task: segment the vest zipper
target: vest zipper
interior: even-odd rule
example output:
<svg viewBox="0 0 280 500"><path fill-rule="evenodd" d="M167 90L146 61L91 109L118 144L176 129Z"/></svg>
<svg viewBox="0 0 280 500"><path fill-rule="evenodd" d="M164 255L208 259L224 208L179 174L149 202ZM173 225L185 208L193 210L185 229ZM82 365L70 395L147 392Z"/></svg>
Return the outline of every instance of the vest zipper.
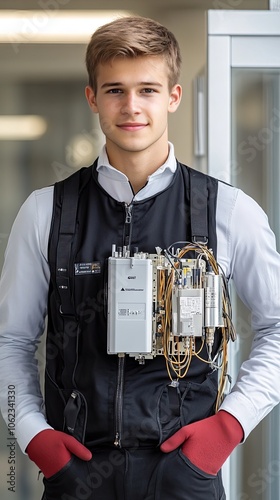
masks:
<svg viewBox="0 0 280 500"><path fill-rule="evenodd" d="M130 250L131 239L132 225L132 214L133 206L132 202L131 204L124 203L125 211L125 217L124 236L124 246L125 246Z"/></svg>
<svg viewBox="0 0 280 500"><path fill-rule="evenodd" d="M123 409L123 400L124 378L124 374L125 354L122 353L118 355L118 366L117 383L115 403L115 436L114 445L119 448L121 448L122 429Z"/></svg>
<svg viewBox="0 0 280 500"><path fill-rule="evenodd" d="M121 353L118 356L118 365L117 384L115 402L115 436L114 445L119 448L121 448L122 429L123 411L123 396L124 380L124 376L125 354ZM124 236L124 247L125 245L129 251L130 249L131 238L132 222L132 211L133 207L132 203L130 204L124 203L125 213Z"/></svg>

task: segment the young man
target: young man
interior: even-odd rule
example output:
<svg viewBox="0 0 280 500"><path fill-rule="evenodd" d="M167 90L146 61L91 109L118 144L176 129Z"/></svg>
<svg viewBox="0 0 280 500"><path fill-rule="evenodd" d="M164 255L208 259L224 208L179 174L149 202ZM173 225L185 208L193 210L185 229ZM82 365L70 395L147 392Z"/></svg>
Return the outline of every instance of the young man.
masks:
<svg viewBox="0 0 280 500"><path fill-rule="evenodd" d="M279 401L279 392L274 381L279 379L280 363L279 336L280 314L280 259L265 215L258 205L241 191L190 169L175 160L173 146L168 141L168 115L179 107L182 89L178 83L181 59L177 40L166 28L149 19L129 17L117 20L96 30L89 44L86 59L89 76L86 97L93 112L98 114L107 142L94 164L56 185L33 192L21 209L13 227L7 249L0 290L1 340L1 404L4 417L8 423L7 387L15 387L16 435L20 446L44 473L45 499L221 500L225 498L220 469L232 451ZM215 358L221 339L218 329L210 350L201 344L202 331L189 351L191 360L182 365L172 357L167 364L164 355L132 357L133 349L113 354L107 335L113 309L114 292L110 294L111 281L108 260L113 245L122 249L112 252L116 262L137 247L136 255L155 254L155 248L182 247L184 242L195 241L195 235L211 248L227 279L233 278L240 297L252 311L252 325L255 337L250 357L241 367L237 382L216 413L217 373ZM48 317L46 356L45 400L43 405L35 356L36 347L44 328L46 313ZM125 304L119 306L117 314L144 317L143 304L138 303L129 310ZM207 234L194 233L192 213L207 224ZM177 255L172 264L178 274L183 263ZM128 278L136 279L135 260ZM131 284L130 293L140 292ZM119 267L113 277L119 281ZM131 329L127 342L134 335Z"/></svg>

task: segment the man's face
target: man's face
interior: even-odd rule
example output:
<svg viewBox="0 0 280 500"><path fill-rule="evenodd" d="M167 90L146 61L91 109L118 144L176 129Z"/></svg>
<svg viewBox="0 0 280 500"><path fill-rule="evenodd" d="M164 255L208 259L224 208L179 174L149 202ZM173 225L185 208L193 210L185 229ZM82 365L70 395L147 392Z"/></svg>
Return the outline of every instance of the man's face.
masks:
<svg viewBox="0 0 280 500"><path fill-rule="evenodd" d="M168 69L164 58L160 56L146 56L135 58L118 58L105 64L99 65L97 75L97 90L95 94L89 86L86 90L87 98L91 108L94 112L99 114L100 125L106 137L106 146L109 157L126 152L131 153L138 153L148 149L156 154L167 141L167 121L168 113L176 110L179 104L181 96L181 87L177 84L170 90L168 84Z"/></svg>

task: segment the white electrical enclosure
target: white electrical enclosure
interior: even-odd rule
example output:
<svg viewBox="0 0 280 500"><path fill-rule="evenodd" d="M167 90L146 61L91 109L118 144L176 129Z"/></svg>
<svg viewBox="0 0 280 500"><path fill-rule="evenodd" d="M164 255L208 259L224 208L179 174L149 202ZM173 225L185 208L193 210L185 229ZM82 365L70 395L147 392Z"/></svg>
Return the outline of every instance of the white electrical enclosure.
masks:
<svg viewBox="0 0 280 500"><path fill-rule="evenodd" d="M108 341L107 346L109 354L128 353L152 353L152 289L153 269L151 259L140 259L132 257L124 258L110 257L108 264Z"/></svg>

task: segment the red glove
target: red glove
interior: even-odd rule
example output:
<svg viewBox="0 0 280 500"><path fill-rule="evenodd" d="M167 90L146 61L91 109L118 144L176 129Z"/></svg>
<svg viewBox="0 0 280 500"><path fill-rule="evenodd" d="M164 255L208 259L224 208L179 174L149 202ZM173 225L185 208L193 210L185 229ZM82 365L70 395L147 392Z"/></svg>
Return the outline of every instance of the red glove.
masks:
<svg viewBox="0 0 280 500"><path fill-rule="evenodd" d="M48 478L60 470L70 461L72 454L86 461L90 460L92 456L91 452L75 438L65 433L51 429L45 429L39 433L31 440L26 449L26 451L29 457L39 468L43 473L46 478Z"/></svg>
<svg viewBox="0 0 280 500"><path fill-rule="evenodd" d="M166 453L172 451L181 446L182 451L192 463L200 469L209 474L216 475L228 457L236 446L240 443L243 438L243 429L237 420L230 414L222 410L215 415L188 425L183 427L161 445L161 450Z"/></svg>

